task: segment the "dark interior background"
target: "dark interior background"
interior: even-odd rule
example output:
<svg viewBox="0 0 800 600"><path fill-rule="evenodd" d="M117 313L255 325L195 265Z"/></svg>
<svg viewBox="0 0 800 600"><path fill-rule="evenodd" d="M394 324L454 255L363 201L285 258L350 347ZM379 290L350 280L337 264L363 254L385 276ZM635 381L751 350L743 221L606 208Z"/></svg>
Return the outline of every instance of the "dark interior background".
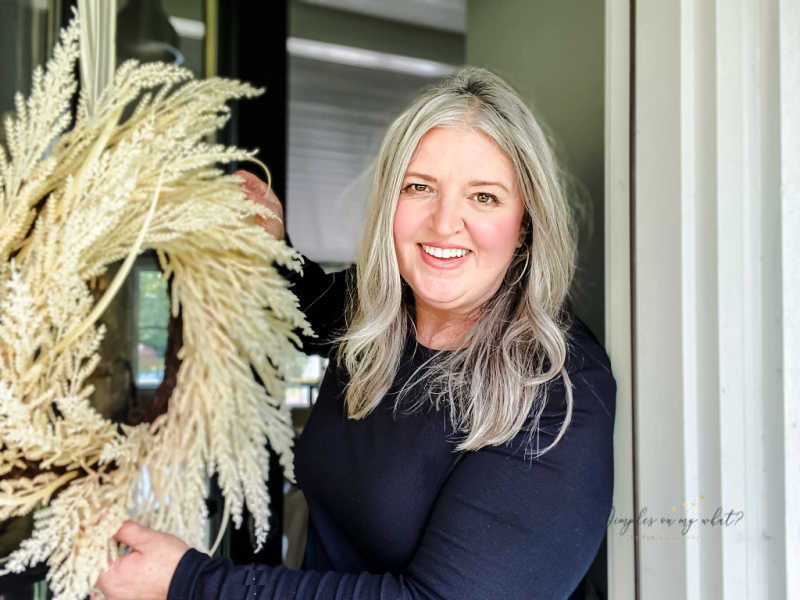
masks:
<svg viewBox="0 0 800 600"><path fill-rule="evenodd" d="M571 182L571 198L579 220L580 260L573 300L577 313L603 338L603 236L604 2L525 0L276 0L268 3L239 0L119 0L119 11L126 11L125 38L157 36L177 50L183 63L201 77L214 74L239 78L266 89L264 96L236 105L230 124L218 139L223 142L260 150L260 159L269 166L275 191L284 202L290 240L302 252L333 271L354 261L372 161L386 127L424 85L461 65L472 64L493 69L515 86L548 130ZM110 330L97 376L97 410L120 420L134 418L152 404L163 376L176 359L169 354L170 323L164 311L165 287L157 282L157 261L145 254L104 319ZM60 28L69 18L72 0L0 0L0 116L12 111L14 91L28 92L32 67L45 61ZM253 554L249 530L229 531L221 552L239 562L300 564L304 535L302 494L284 482L273 459L270 480L272 515L270 539L261 553ZM325 365L316 357L300 360L288 385L287 399L294 408L296 429L302 430ZM49 597L41 567L19 576L0 579L0 600ZM574 598L606 598L605 543ZM212 535L222 505L211 481ZM4 536L25 524L0 524L0 554Z"/></svg>

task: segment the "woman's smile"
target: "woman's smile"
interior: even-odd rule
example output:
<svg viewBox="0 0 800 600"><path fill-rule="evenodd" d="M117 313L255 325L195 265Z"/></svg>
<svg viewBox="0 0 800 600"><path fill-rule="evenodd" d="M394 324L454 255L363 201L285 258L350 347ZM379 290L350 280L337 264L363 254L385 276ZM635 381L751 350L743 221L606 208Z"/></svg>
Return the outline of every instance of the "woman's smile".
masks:
<svg viewBox="0 0 800 600"><path fill-rule="evenodd" d="M471 255L471 251L465 248L451 247L445 247L431 244L421 243L418 245L422 252L422 259L430 266L437 269L455 269L461 266Z"/></svg>
<svg viewBox="0 0 800 600"><path fill-rule="evenodd" d="M394 242L401 276L412 290L418 310L450 311L454 314L469 314L486 302L499 288L509 264L519 243L524 207L516 182L516 172L510 158L495 141L479 130L465 127L434 127L423 136L412 157L403 181L394 220Z"/></svg>

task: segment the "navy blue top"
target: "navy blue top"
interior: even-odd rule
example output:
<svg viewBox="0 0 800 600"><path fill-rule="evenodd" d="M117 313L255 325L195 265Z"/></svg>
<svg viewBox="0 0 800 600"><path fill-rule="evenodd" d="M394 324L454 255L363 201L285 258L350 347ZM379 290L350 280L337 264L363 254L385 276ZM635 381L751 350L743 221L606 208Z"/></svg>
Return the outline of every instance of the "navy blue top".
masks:
<svg viewBox="0 0 800 600"><path fill-rule="evenodd" d="M455 452L455 436L444 410L394 411L394 392L432 352L409 339L393 388L378 408L362 420L347 419L343 399L346 374L330 366L307 424L295 447L296 474L309 506L309 529L303 570L257 565L235 565L190 549L181 559L170 586L168 600L256 598L263 600L422 600L566 599L581 581L604 537L612 499L613 471L612 445L616 387L605 351L582 322L576 319L569 331L567 369L573 384L574 411L567 433L553 449L533 460L527 433L522 432L508 444L467 452ZM313 327L322 335L310 349L326 353L333 347L325 342L334 329L332 315L342 315L347 275L325 276L316 265L306 263L306 275L294 288ZM560 379L548 385L548 400L540 421L539 448L544 448L554 439L565 416L565 391Z"/></svg>

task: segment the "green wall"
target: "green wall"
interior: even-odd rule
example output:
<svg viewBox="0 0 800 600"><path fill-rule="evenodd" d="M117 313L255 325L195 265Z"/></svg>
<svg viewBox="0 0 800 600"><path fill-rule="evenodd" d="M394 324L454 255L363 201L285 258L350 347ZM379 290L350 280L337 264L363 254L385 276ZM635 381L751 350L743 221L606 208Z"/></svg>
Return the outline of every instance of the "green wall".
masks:
<svg viewBox="0 0 800 600"><path fill-rule="evenodd" d="M494 70L517 89L533 112L551 134L564 167L574 177L576 185L572 197L580 216L580 258L573 299L577 312L601 339L604 334L603 258L604 142L604 1L595 0L468 0L468 29L466 39L466 63Z"/></svg>
<svg viewBox="0 0 800 600"><path fill-rule="evenodd" d="M344 45L381 52L422 58L457 65L464 64L464 35L442 31L405 23L384 20L351 12L332 9L291 0L289 4L289 36L300 38Z"/></svg>
<svg viewBox="0 0 800 600"><path fill-rule="evenodd" d="M289 0L289 36L435 60L455 65L470 64L487 67L504 77L517 89L552 136L558 153L573 182L571 197L578 213L580 225L580 253L577 277L573 291L573 301L578 313L602 340L604 333L603 261L604 41L604 0L468 0L468 30L465 36Z"/></svg>

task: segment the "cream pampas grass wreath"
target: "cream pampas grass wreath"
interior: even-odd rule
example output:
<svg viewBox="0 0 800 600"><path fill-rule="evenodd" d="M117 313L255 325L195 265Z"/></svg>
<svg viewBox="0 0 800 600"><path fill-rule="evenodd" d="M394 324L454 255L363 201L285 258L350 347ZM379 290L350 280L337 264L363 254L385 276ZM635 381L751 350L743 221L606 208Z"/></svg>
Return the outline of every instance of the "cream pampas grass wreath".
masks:
<svg viewBox="0 0 800 600"><path fill-rule="evenodd" d="M65 30L46 68L35 70L30 98L16 97L16 114L6 122L7 150L0 150L0 522L35 511L33 532L0 566L0 574L18 572L46 560L49 584L58 600L85 598L100 572L117 556L118 547L111 537L126 517L179 536L195 547L204 548L207 478L215 473L225 498L225 513L239 526L245 505L254 516L257 543L264 543L268 526L268 445L278 453L286 476L292 478L292 430L289 410L283 402L282 367L294 352L295 330L312 333L276 264L299 271L301 258L289 247L271 238L255 220L275 217L266 208L245 200L238 178L224 175L218 164L254 159L249 151L207 143L206 138L224 124L230 114L225 102L261 93L247 84L228 80L194 80L188 70L156 63L120 65L105 87L97 86L82 94L74 126L67 131L71 119L69 106L78 86L72 72L82 44L77 19ZM96 323L139 254L144 249L156 250L165 277L171 279L171 311L183 317L181 364L167 412L152 422L136 426L117 425L102 417L92 406L93 388L85 382L99 361L98 348L105 331ZM125 260L103 296L95 301L88 282L105 273L110 263ZM264 388L254 380L252 370L262 378ZM149 487L142 486L143 472L149 479Z"/></svg>

